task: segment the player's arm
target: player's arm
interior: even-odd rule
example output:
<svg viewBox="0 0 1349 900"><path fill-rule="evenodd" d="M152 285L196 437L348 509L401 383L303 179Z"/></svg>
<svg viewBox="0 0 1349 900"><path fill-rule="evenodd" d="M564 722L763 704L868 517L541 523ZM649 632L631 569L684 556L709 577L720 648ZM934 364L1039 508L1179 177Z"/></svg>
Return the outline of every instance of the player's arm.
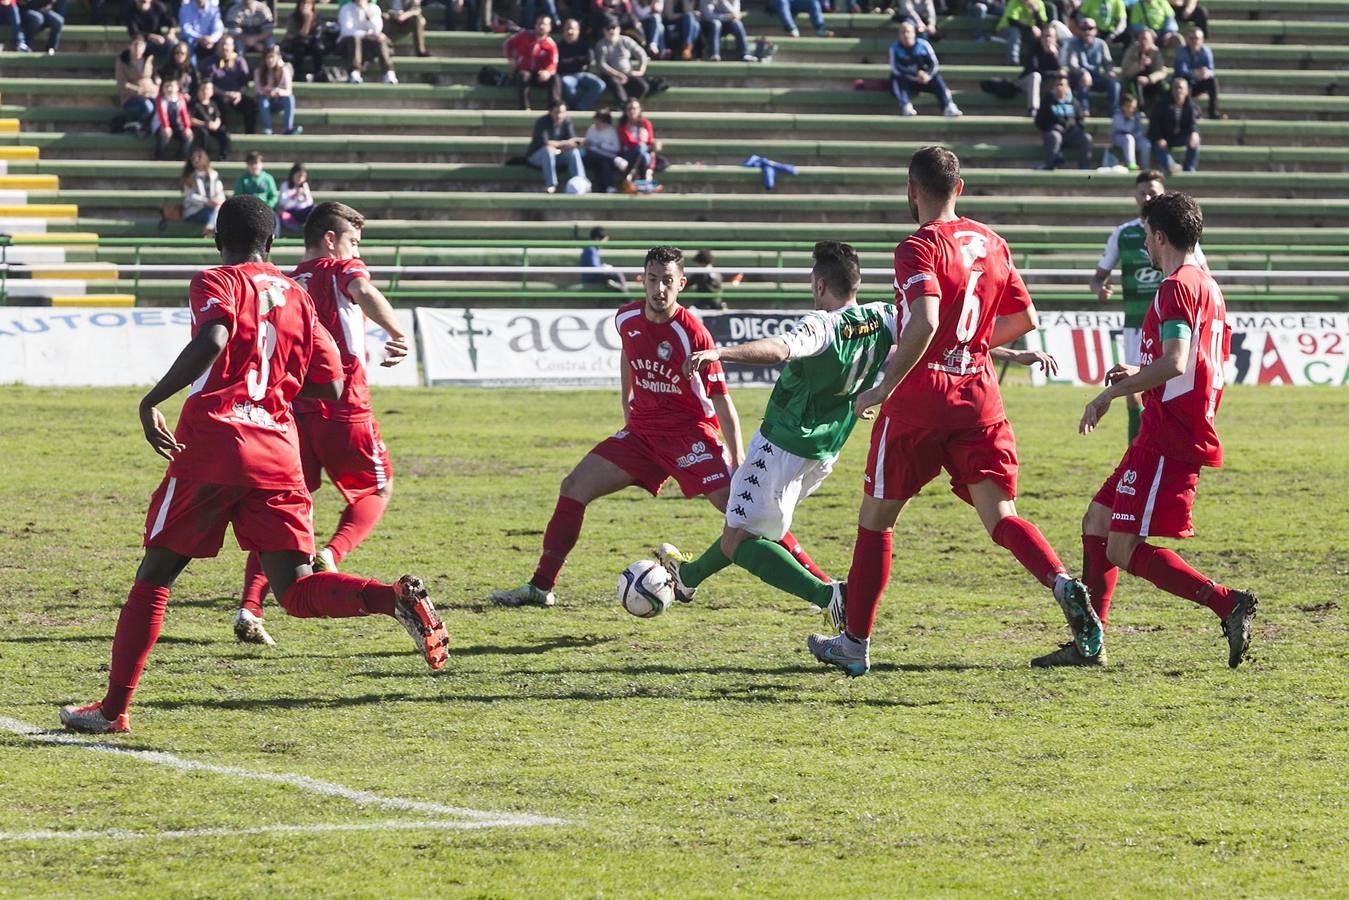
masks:
<svg viewBox="0 0 1349 900"><path fill-rule="evenodd" d="M1141 368L1125 365L1117 365L1107 372L1105 381L1109 386L1086 405L1079 427L1080 434L1089 434L1105 415L1114 399L1158 387L1185 372L1190 351L1191 335L1187 323L1170 320L1163 324L1162 354L1147 366Z"/></svg>
<svg viewBox="0 0 1349 900"><path fill-rule="evenodd" d="M1094 274L1089 282L1089 287L1102 303L1108 302L1113 293L1113 289L1110 284L1110 276L1113 269L1119 261L1119 227L1111 233L1103 250L1102 257L1098 262Z"/></svg>
<svg viewBox="0 0 1349 900"><path fill-rule="evenodd" d="M1014 362L1027 367L1039 366L1046 374L1058 374L1058 364L1055 357L1045 352L1030 350L1018 351L1003 347L994 347L989 352L990 358L997 362L1007 361Z"/></svg>
<svg viewBox="0 0 1349 900"><path fill-rule="evenodd" d="M911 304L908 321L904 325L898 341L880 383L858 395L854 404L854 410L859 417L868 419L872 418L871 408L883 403L916 365L926 351L935 333L938 319L939 299L936 295L924 295Z"/></svg>
<svg viewBox="0 0 1349 900"><path fill-rule="evenodd" d="M713 394L710 398L719 421L726 445L731 455L732 469L738 468L744 460L744 454L740 423L737 410L729 393Z"/></svg>
<svg viewBox="0 0 1349 900"><path fill-rule="evenodd" d="M631 375L625 348L621 351L620 360L620 371L621 387L620 402L622 410L622 416L625 426L627 422L630 408L631 388Z"/></svg>
<svg viewBox="0 0 1349 900"><path fill-rule="evenodd" d="M174 454L183 449L167 426L165 418L158 409L158 405L193 383L212 365L228 342L230 329L223 321L205 323L184 348L165 374L140 401L139 416L146 440L157 453L167 459L172 460Z"/></svg>
<svg viewBox="0 0 1349 900"><path fill-rule="evenodd" d="M1098 298L1102 302L1108 302L1113 294L1113 289L1110 283L1111 271L1107 269L1097 268L1089 282L1089 288Z"/></svg>
<svg viewBox="0 0 1349 900"><path fill-rule="evenodd" d="M717 361L739 363L751 365L769 366L784 363L790 358L790 349L786 341L777 337L769 337L731 346L710 348L693 352L685 361L684 372L686 376L690 376Z"/></svg>
<svg viewBox="0 0 1349 900"><path fill-rule="evenodd" d="M336 401L341 399L345 387L344 372L338 347L328 330L314 318L312 322L311 351L305 379L297 396L319 400Z"/></svg>
<svg viewBox="0 0 1349 900"><path fill-rule="evenodd" d="M1036 328L1038 323L1036 313L1033 305L1023 309L1009 314L996 317L989 340L989 347L1000 348L1020 338Z"/></svg>
<svg viewBox="0 0 1349 900"><path fill-rule="evenodd" d="M406 336L398 325L393 308L382 293L369 278L358 276L350 281L347 287L348 296L357 303L365 314L388 334L389 338L384 344L385 358L380 364L385 367L394 366L407 357L409 348Z"/></svg>

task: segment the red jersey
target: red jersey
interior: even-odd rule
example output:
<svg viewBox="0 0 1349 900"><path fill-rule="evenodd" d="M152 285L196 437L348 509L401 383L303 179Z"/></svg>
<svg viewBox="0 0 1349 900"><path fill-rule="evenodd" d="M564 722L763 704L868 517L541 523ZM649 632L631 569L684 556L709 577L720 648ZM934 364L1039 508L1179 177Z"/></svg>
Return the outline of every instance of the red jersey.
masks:
<svg viewBox="0 0 1349 900"><path fill-rule="evenodd" d="M957 428L988 426L1006 418L997 381L988 357L989 341L996 317L1017 313L1032 306L1030 295L1011 258L1007 243L987 226L966 218L926 223L895 249L895 289L902 330L910 318L910 304L924 296L936 295L940 298L936 328L928 349L882 407L885 414L906 423Z"/></svg>
<svg viewBox="0 0 1349 900"><path fill-rule="evenodd" d="M228 342L211 366L191 387L179 417L175 435L184 448L169 465L168 475L187 481L225 485L244 485L273 490L304 489L298 442L290 405L306 381L329 384L342 376L337 346L317 322L310 298L304 290L269 263L248 263L207 269L192 279L189 296L193 338L203 326L218 322L229 328Z"/></svg>
<svg viewBox="0 0 1349 900"><path fill-rule="evenodd" d="M362 421L373 417L367 374L366 318L361 308L347 293L348 286L356 278L371 278L366 265L358 258L344 260L320 258L300 263L289 275L310 294L319 321L336 341L340 351L344 381L343 398L335 402L298 398L294 407L297 414L321 413L325 418L341 421Z"/></svg>
<svg viewBox="0 0 1349 900"><path fill-rule="evenodd" d="M1144 393L1144 408L1138 442L1167 457L1203 466L1220 467L1223 461L1222 448L1214 424L1225 382L1225 362L1230 353L1231 331L1225 320L1225 300L1211 275L1197 265L1183 265L1163 281L1143 320L1140 364L1145 367L1161 355L1163 323L1181 322L1190 330L1190 348L1183 373Z"/></svg>
<svg viewBox="0 0 1349 900"><path fill-rule="evenodd" d="M503 49L505 57L517 71L537 73L546 79L556 73L559 52L556 44L551 37L538 38L531 27L517 32L505 42Z"/></svg>
<svg viewBox="0 0 1349 900"><path fill-rule="evenodd" d="M705 326L685 307L678 307L670 321L659 324L651 322L643 313L645 301L639 300L619 307L615 320L629 371L631 392L628 401L628 430L649 435L658 435L673 431L682 432L695 425L704 424L716 430L720 427L710 397L728 394L723 368L717 361L687 380L683 374L683 362L696 350L712 349L715 345Z"/></svg>

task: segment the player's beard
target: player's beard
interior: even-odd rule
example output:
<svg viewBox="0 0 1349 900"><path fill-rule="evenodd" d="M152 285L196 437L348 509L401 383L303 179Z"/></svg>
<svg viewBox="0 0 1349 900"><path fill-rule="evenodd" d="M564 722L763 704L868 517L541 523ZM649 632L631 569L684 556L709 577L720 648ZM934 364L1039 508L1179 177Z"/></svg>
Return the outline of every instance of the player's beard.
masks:
<svg viewBox="0 0 1349 900"><path fill-rule="evenodd" d="M914 200L909 199L908 202L909 211L913 220L916 224L922 224L918 206Z"/></svg>

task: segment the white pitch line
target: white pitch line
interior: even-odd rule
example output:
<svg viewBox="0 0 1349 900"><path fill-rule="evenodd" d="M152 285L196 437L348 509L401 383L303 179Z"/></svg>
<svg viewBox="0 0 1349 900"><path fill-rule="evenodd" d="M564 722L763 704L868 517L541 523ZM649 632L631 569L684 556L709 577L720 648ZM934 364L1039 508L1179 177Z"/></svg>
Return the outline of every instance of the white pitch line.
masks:
<svg viewBox="0 0 1349 900"><path fill-rule="evenodd" d="M362 806L374 806L447 818L475 820L480 827L517 827L567 824L564 820L526 814L486 811L381 795L297 774L262 772L186 759L164 752L132 749L64 734L47 732L31 724L0 715L0 729L39 742L77 747L84 750L129 757L140 761L185 771L197 771L282 784L313 793L346 800ZM449 825L439 826L427 822L430 827L453 827Z"/></svg>
<svg viewBox="0 0 1349 900"><path fill-rule="evenodd" d="M163 831L135 831L126 829L10 832L0 832L0 842L43 841L178 839L247 836L278 834L282 835L407 830L471 830L513 824L509 822L434 820L395 820L375 823L324 823L305 825L280 825L243 828L209 828Z"/></svg>

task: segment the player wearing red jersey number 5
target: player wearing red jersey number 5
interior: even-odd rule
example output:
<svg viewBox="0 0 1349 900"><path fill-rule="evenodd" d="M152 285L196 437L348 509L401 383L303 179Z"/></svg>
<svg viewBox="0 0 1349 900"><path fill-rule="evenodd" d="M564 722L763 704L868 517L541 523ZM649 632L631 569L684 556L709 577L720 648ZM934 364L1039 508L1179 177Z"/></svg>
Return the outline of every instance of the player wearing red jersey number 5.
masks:
<svg viewBox="0 0 1349 900"><path fill-rule="evenodd" d="M1083 434L1093 431L1116 398L1142 392L1144 405L1139 434L1113 473L1096 494L1083 520L1084 576L1092 595L1098 616L1104 625L1120 567L1165 591L1211 609L1219 618L1228 644L1228 665L1236 668L1247 654L1258 599L1251 593L1229 589L1193 569L1175 553L1147 542L1149 537L1187 538L1194 534L1191 515L1200 468L1222 466L1222 447L1214 426L1222 396L1231 332L1226 322L1224 296L1194 254L1203 230L1202 210L1190 196L1168 192L1147 201L1141 215L1148 253L1155 268L1167 274L1142 322L1140 366L1118 365L1107 373L1107 388L1086 406L1079 427ZM1067 645L1032 662L1039 666L1093 664Z"/></svg>
<svg viewBox="0 0 1349 900"><path fill-rule="evenodd" d="M1029 573L1054 592L1077 642L1086 654L1096 654L1101 633L1082 583L1071 577L1037 527L1016 515L1015 503L1018 465L1014 435L1005 415L989 352L1020 337L1036 326L1033 303L1004 240L985 225L956 215L955 203L963 188L958 158L945 148L927 147L913 154L908 173L908 199L918 230L899 245L895 253L895 285L901 332L882 381L855 400L857 412L870 418L872 406L882 405L872 435L845 607L846 631L835 636L811 635L806 645L817 659L857 677L869 669L869 642L878 603L889 578L893 525L908 501L945 468L954 494L973 506L993 540L1010 551Z"/></svg>

